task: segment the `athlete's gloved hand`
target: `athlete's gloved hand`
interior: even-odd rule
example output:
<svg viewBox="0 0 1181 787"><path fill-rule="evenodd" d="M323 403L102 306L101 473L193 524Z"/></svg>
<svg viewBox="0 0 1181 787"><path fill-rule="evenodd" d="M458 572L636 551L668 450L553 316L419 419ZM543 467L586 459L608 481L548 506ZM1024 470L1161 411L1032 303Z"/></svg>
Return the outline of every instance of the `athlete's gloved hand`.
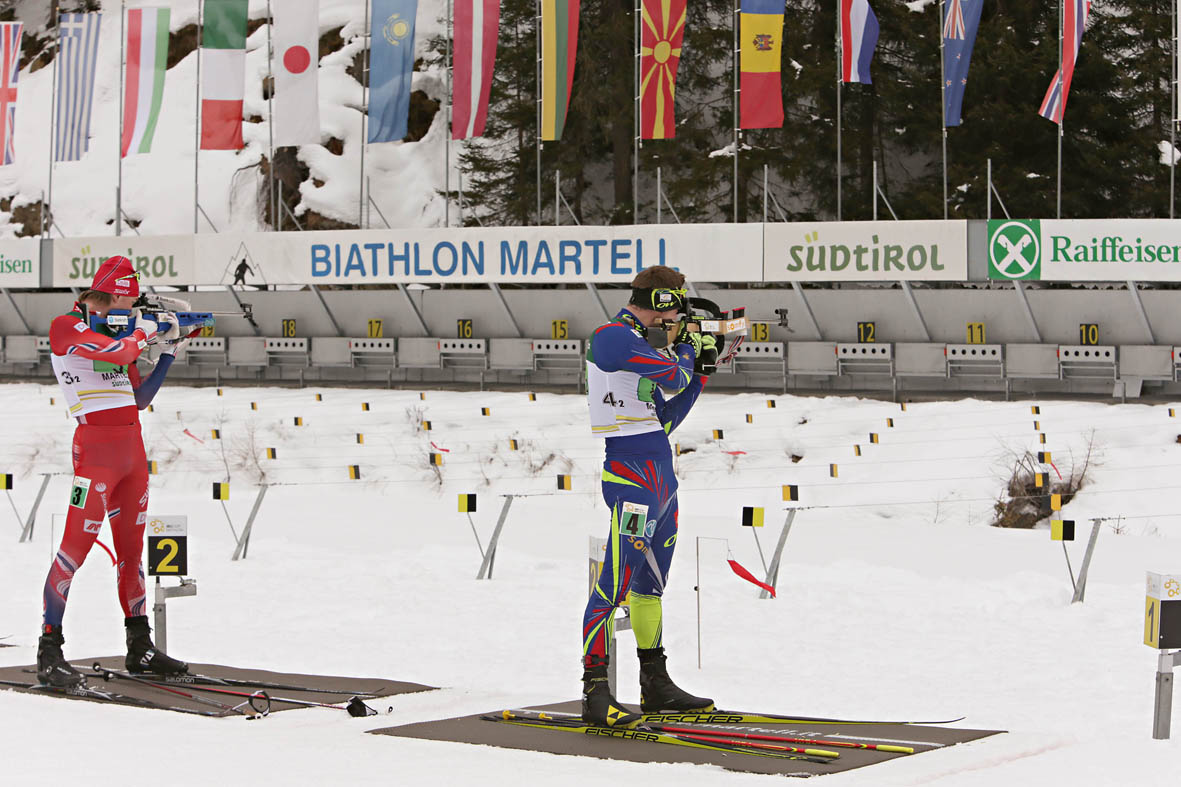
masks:
<svg viewBox="0 0 1181 787"><path fill-rule="evenodd" d="M143 332L145 336L145 340L150 340L154 338L158 332L158 324L154 321L145 317L141 310L136 309L134 312L135 319L134 328Z"/></svg>
<svg viewBox="0 0 1181 787"><path fill-rule="evenodd" d="M200 334L200 328L196 328L189 333L176 340L166 342L161 354L166 354L175 357L179 351L185 349L189 344L191 339Z"/></svg>
<svg viewBox="0 0 1181 787"><path fill-rule="evenodd" d="M164 312L157 315L158 321L160 328L160 334L158 338L168 341L177 341L181 338L180 329L180 324L175 314L168 312Z"/></svg>
<svg viewBox="0 0 1181 787"><path fill-rule="evenodd" d="M695 373L707 376L716 373L718 354L717 338L710 334L701 334L701 348L696 357L695 368Z"/></svg>
<svg viewBox="0 0 1181 787"><path fill-rule="evenodd" d="M690 346L694 354L695 358L700 355L702 348L702 340L703 334L695 331L690 331L687 322L682 322L681 328L674 342L676 344L686 344Z"/></svg>

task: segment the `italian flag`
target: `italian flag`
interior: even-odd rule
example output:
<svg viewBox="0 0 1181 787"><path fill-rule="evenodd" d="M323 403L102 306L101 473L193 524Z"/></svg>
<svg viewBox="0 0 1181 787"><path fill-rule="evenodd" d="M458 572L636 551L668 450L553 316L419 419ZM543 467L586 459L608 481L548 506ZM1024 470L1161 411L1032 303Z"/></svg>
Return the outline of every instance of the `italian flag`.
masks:
<svg viewBox="0 0 1181 787"><path fill-rule="evenodd" d="M238 150L244 147L242 133L248 0L204 0L204 12L201 51L202 128L201 135L201 149L226 150Z"/></svg>
<svg viewBox="0 0 1181 787"><path fill-rule="evenodd" d="M170 11L166 8L129 9L127 19L127 60L125 68L125 96L122 139L122 155L149 153L156 128L162 101L168 50Z"/></svg>

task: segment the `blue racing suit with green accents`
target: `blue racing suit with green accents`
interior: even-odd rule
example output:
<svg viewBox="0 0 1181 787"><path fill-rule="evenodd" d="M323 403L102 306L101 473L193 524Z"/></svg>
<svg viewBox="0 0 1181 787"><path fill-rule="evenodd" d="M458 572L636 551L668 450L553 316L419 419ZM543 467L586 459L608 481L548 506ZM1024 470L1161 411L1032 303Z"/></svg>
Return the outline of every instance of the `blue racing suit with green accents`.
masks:
<svg viewBox="0 0 1181 787"><path fill-rule="evenodd" d="M583 625L583 657L588 666L605 659L613 631L615 610L626 600L630 604L632 626L640 649L662 646L661 600L677 538L678 522L677 483L668 435L684 420L703 389L707 378L694 373L695 353L689 344L679 344L667 351L650 347L635 316L625 309L610 322L596 329L587 346L588 395L593 433L607 439L602 477L602 495L611 513L611 525L602 570L586 606Z"/></svg>

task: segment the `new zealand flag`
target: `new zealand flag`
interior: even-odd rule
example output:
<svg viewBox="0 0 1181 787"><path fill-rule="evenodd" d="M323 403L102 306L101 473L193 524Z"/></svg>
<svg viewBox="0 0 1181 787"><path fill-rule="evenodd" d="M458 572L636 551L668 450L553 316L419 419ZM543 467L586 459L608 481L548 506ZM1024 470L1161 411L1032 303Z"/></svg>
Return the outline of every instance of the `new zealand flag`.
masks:
<svg viewBox="0 0 1181 787"><path fill-rule="evenodd" d="M943 24L944 96L944 126L960 126L962 104L967 82L970 61L981 15L983 0L946 0Z"/></svg>

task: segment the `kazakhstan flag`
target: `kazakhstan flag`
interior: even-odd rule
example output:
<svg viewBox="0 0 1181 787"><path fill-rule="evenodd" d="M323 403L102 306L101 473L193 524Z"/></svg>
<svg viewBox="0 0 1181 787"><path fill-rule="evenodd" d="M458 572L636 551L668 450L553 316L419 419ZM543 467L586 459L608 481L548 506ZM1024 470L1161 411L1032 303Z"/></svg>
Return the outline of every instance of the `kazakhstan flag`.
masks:
<svg viewBox="0 0 1181 787"><path fill-rule="evenodd" d="M418 0L373 0L370 24L371 40L370 85L368 115L368 139L369 143L399 141L406 137L414 58L415 21Z"/></svg>

